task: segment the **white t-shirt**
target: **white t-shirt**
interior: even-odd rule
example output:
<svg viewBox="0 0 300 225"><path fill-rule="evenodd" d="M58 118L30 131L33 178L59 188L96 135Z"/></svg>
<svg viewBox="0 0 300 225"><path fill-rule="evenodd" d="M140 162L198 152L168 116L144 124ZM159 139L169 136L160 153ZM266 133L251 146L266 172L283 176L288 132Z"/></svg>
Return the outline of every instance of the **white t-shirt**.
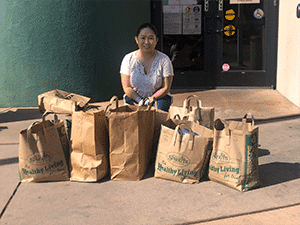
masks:
<svg viewBox="0 0 300 225"><path fill-rule="evenodd" d="M120 72L122 74L130 76L130 81L132 86L139 96L143 98L150 97L159 89L162 87L163 82L163 78L171 76L174 76L173 67L171 62L168 56L161 52L157 51L156 57L153 61L151 69L149 74L145 74L143 66L137 54L137 50L133 52L129 53L124 57L121 65ZM167 94L170 95L170 93Z"/></svg>

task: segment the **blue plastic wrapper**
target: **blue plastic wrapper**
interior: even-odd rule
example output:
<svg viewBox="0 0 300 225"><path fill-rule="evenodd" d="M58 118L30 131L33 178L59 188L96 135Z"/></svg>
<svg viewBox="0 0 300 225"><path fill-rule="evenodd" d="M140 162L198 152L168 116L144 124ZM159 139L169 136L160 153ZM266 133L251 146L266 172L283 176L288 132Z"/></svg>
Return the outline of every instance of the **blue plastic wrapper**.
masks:
<svg viewBox="0 0 300 225"><path fill-rule="evenodd" d="M190 134L190 130L186 128L182 129L184 130L180 129L178 131L181 136L182 135ZM200 135L195 132L193 132L194 137L195 136L199 136Z"/></svg>

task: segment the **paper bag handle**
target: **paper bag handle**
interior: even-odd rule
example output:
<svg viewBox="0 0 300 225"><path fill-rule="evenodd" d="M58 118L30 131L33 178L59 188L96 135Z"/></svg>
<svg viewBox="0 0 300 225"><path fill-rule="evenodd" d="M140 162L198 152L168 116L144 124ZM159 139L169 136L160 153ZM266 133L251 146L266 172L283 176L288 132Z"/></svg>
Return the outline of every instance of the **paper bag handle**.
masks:
<svg viewBox="0 0 300 225"><path fill-rule="evenodd" d="M174 135L172 140L173 146L175 146L177 138L179 134L179 132L178 132L180 128L181 125L183 125L187 126L187 123L183 122L182 122L178 124L175 129L175 135ZM189 137L189 149L192 150L194 146L194 137L193 133L194 133L192 129L188 126L189 130L190 130ZM180 135L180 138L182 138L182 135Z"/></svg>
<svg viewBox="0 0 300 225"><path fill-rule="evenodd" d="M155 103L158 103L154 100L152 100L149 104L147 109L150 110L153 105L154 107ZM143 105L146 100L149 100L148 96L147 98L142 99L142 105L140 106L145 106Z"/></svg>
<svg viewBox="0 0 300 225"><path fill-rule="evenodd" d="M45 111L42 116L42 120L43 124L44 124L46 120L46 116L50 114L54 114L54 120L53 121L55 125L59 123L59 120L57 114L53 112Z"/></svg>
<svg viewBox="0 0 300 225"><path fill-rule="evenodd" d="M44 122L35 121L27 128L26 133L27 139L27 143L32 152L36 153L37 152L43 156L44 153L42 152L40 147L39 147L37 142L38 140L34 138L33 134L32 133L32 129L34 125L36 125L40 124L42 127L42 131L44 135L48 132L47 131ZM48 140L43 140L46 141Z"/></svg>
<svg viewBox="0 0 300 225"><path fill-rule="evenodd" d="M55 89L55 96L56 96L60 98L65 99L65 96L64 96L60 94L58 89Z"/></svg>
<svg viewBox="0 0 300 225"><path fill-rule="evenodd" d="M117 109L119 107L118 102L118 97L117 96L113 96L110 101L110 102L112 105L115 101L116 107Z"/></svg>
<svg viewBox="0 0 300 225"><path fill-rule="evenodd" d="M226 120L223 120L219 118L217 119L216 119L214 123L215 125L214 124L214 128L218 133L218 131L222 131L225 130L225 134L228 139L227 141L227 145L230 145L231 141L231 130L229 128L228 124ZM216 141L218 141L217 139Z"/></svg>
<svg viewBox="0 0 300 225"><path fill-rule="evenodd" d="M120 108L119 107L118 102L118 97L117 96L113 96L110 100L110 103L106 106L105 111L106 113L109 107L111 107L114 102L117 102L115 103L116 105L116 109Z"/></svg>
<svg viewBox="0 0 300 225"><path fill-rule="evenodd" d="M31 130L34 125L41 124L41 122L40 121L36 121L34 122L28 127L26 133L27 131L27 135L28 137L28 132L30 136L32 132L31 131ZM45 117L49 114L53 113L54 112L45 111L42 116L42 124L44 128ZM54 121L57 122L58 122L58 118L56 113L54 113Z"/></svg>
<svg viewBox="0 0 300 225"><path fill-rule="evenodd" d="M246 123L248 117L252 118L251 119L251 125L254 126L254 118L252 114L250 113L246 114L245 114L242 120L243 123Z"/></svg>
<svg viewBox="0 0 300 225"><path fill-rule="evenodd" d="M191 95L189 96L184 100L183 107L187 114L189 111L190 107L190 103L191 99L195 99L197 104L197 107L198 109L202 107L202 103L198 96L196 95Z"/></svg>
<svg viewBox="0 0 300 225"><path fill-rule="evenodd" d="M177 119L181 120L180 115L179 114L175 114L173 118L173 119Z"/></svg>
<svg viewBox="0 0 300 225"><path fill-rule="evenodd" d="M175 114L173 118L174 119L176 119L184 121L188 121L189 117L190 116L183 116L181 120L180 114Z"/></svg>
<svg viewBox="0 0 300 225"><path fill-rule="evenodd" d="M41 123L39 122L35 121L37 122L32 123L28 128L26 131L27 144L31 150L31 151L36 152L38 152L38 148L36 143L36 139L34 137L32 133L32 127L35 125Z"/></svg>
<svg viewBox="0 0 300 225"><path fill-rule="evenodd" d="M32 134L32 127L36 125L41 124L43 129L43 132L45 132L45 130L44 119L43 122L36 121L31 124L27 129L26 131L27 139L30 140L34 140L34 138Z"/></svg>
<svg viewBox="0 0 300 225"><path fill-rule="evenodd" d="M36 121L34 122L28 127L26 133L27 131L27 137L29 137L31 135L33 138L32 134L32 130L31 132L33 126L38 124L42 124L43 130L45 130L45 126L46 116L50 114L54 114L54 124L60 123L59 122L58 117L56 113L47 111L45 111L42 116L42 122Z"/></svg>
<svg viewBox="0 0 300 225"><path fill-rule="evenodd" d="M88 104L87 104L83 107L82 111L85 112L91 109L95 109L96 108L98 110L102 109L101 108L101 106L92 105Z"/></svg>

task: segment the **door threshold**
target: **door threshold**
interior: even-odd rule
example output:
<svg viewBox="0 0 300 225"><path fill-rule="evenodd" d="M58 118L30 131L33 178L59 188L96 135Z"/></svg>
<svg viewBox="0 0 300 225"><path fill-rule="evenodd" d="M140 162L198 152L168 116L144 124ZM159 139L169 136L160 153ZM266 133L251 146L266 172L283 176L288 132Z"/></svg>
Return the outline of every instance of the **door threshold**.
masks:
<svg viewBox="0 0 300 225"><path fill-rule="evenodd" d="M180 93L191 92L203 91L212 90L216 88L210 87L201 87L197 88L193 87L194 88L183 87L185 88L177 87L173 87L175 88L171 88L170 93L173 94L174 94Z"/></svg>
<svg viewBox="0 0 300 225"><path fill-rule="evenodd" d="M216 86L215 89L276 89L272 86Z"/></svg>

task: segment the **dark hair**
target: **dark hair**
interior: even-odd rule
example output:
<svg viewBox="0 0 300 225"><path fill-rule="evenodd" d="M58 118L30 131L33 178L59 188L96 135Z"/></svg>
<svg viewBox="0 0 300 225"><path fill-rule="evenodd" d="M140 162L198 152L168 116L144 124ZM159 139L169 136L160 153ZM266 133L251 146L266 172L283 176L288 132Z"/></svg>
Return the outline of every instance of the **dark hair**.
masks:
<svg viewBox="0 0 300 225"><path fill-rule="evenodd" d="M144 23L137 29L137 33L136 36L138 37L142 29L146 28L150 28L154 33L156 36L157 38L158 34L156 27L152 24L150 23Z"/></svg>

